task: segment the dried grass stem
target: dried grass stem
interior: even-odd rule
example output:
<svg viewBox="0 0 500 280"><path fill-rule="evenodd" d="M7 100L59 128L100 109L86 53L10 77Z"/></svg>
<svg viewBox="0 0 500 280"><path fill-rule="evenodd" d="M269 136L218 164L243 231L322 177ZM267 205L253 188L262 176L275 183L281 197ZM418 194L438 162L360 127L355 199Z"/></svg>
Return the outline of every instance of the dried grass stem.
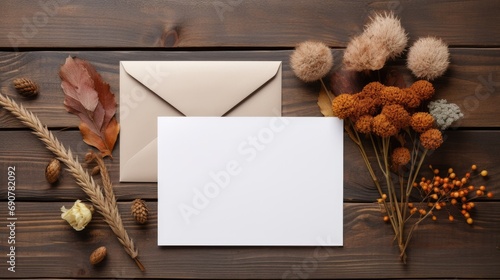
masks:
<svg viewBox="0 0 500 280"><path fill-rule="evenodd" d="M138 258L138 251L135 247L133 240L128 235L118 210L115 197L112 189L105 188L106 198L103 194L103 189L93 179L78 161L77 157L74 157L70 149L66 149L62 144L34 114L8 97L0 93L0 105L16 117L25 125L33 130L33 132L57 158L67 166L68 170L75 179L76 182L88 196L90 200L118 238L119 242L123 245L125 250L136 263L141 270L144 271L144 267ZM111 187L109 180L107 183ZM103 176L103 182L106 181Z"/></svg>

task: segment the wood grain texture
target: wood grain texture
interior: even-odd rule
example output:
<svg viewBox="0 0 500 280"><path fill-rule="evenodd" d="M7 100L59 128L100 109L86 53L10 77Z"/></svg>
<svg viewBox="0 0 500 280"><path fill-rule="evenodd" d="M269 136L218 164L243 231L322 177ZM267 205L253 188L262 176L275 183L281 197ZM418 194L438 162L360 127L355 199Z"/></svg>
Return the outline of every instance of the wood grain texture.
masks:
<svg viewBox="0 0 500 280"><path fill-rule="evenodd" d="M71 52L43 52L24 52L20 53L0 52L0 92L14 97L39 116L43 123L51 127L64 128L77 126L79 121L76 117L67 113L63 105L63 96L57 71L68 55L78 56L91 62L106 81L110 83L112 91L119 97L119 60L276 60L283 61L283 116L321 116L316 103L320 86L319 83L304 83L297 79L291 70L289 63L290 51L232 51L210 52L204 51L182 52L151 52L128 51L97 52L93 51ZM500 101L500 49L467 49L451 49L451 65L446 75L435 82L436 92L435 99L444 98L460 106L466 117L458 125L464 127L500 127L497 105ZM41 93L38 99L25 101L16 95L11 83L16 77L29 77L40 84ZM20 123L0 108L0 128L21 128ZM405 74L408 80L412 80L409 70L404 67L405 60L390 62L391 67ZM336 61L340 65L342 50L332 50Z"/></svg>
<svg viewBox="0 0 500 280"><path fill-rule="evenodd" d="M77 198L84 198L85 194L75 183L69 173L64 172L59 182L52 186L46 182L44 174L45 168L52 156L37 138L28 131L2 131L0 141L0 172L5 172L8 166L16 166L17 172L17 187L18 200L27 201L71 201ZM470 170L471 164L475 163L482 169L486 169L490 172L486 181L481 177L477 177L471 182L477 185L485 185L497 196L487 201L500 199L500 158L496 155L500 154L500 131L450 131L446 133L447 139L442 147L429 155L420 174L430 177L430 169L425 167L430 164L445 171L450 167L454 168L459 176ZM371 202L376 200L379 195L370 178L357 148L346 135L344 142L344 202ZM157 185L150 183L119 183L119 151L120 147L119 142L113 154L113 160L106 159L112 181L115 185L115 191L119 200L131 200L137 198L157 200ZM81 159L90 148L83 143L80 133L76 131L53 131L65 146L70 148ZM0 188L0 199L5 200L7 196L7 188ZM5 186L8 178L1 176L0 181L0 186ZM371 155L373 166L377 170L375 158Z"/></svg>
<svg viewBox="0 0 500 280"><path fill-rule="evenodd" d="M390 227L382 222L377 205L349 203L344 205L344 247L157 247L156 242L156 203L148 202L151 213L149 222L143 226L135 224L129 214L130 202L119 203L126 227L140 250L139 255L147 270L144 274L138 270L98 214L83 232L76 232L59 217L59 208L70 203L55 202L33 203L17 203L16 242L16 274L1 273L0 278L62 277L67 278L221 278L283 279L326 278L404 278L410 275L426 278L495 278L500 276L500 249L500 203L479 203L475 214L476 222L473 227L460 220L453 223L443 220L436 222L426 221L417 229L409 251L410 264L404 265L399 262L397 249L392 243L392 235ZM88 263L88 256L96 247L107 245L109 256L101 266L93 267ZM0 216L6 216L6 208L2 202ZM4 242L0 246L1 253L6 252L6 246ZM5 237L6 227L1 227L0 231ZM329 236L319 236L325 240Z"/></svg>
<svg viewBox="0 0 500 280"><path fill-rule="evenodd" d="M500 7L495 0L465 1L435 1L431 0L417 1L402 0L396 1L349 1L295 0L285 1L245 0L193 1L118 1L94 1L45 0L35 3L25 0L3 0L0 5L2 12L2 22L0 26L0 48L41 47L206 47L236 46L241 47L270 46L291 47L302 40L309 39L321 40L333 47L344 47L352 36L360 33L369 16L378 11L392 11L401 18L403 24L412 39L429 35L441 37L449 44L455 46L491 46L500 44L500 30L493 28L499 24L498 14Z"/></svg>

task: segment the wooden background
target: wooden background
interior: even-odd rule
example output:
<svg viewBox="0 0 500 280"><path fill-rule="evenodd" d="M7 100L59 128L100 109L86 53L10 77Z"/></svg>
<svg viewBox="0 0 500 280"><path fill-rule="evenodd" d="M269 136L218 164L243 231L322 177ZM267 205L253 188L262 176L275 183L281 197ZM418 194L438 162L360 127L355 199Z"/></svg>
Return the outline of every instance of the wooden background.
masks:
<svg viewBox="0 0 500 280"><path fill-rule="evenodd" d="M399 16L413 43L420 36L438 36L450 45L451 65L445 76L436 81L437 98L445 98L461 107L466 116L458 126L447 132L444 146L428 157L428 163L445 168L451 166L464 173L473 162L490 171L487 186L497 195L494 199L478 201L473 227L459 219L451 224L443 214L437 222L425 221L418 229L410 245L408 265L400 264L391 228L382 222L379 208L373 201L378 197L355 147L346 137L345 143L344 248L276 247L156 247L156 184L118 183L118 142L113 159L108 162L125 225L140 251L140 258L148 270L142 274L125 252L101 217L97 215L83 232L73 231L59 216L59 208L85 196L66 172L57 186L51 186L44 180L44 169L51 155L36 138L5 110L0 110L0 278L301 278L500 278L500 112L500 2L496 0L466 1L385 1L297 0L141 1L1 0L0 5L0 92L9 95L37 114L65 144L82 157L88 148L81 140L76 117L67 113L63 106L63 97L57 72L67 55L77 56L92 62L115 93L119 92L118 61L123 60L283 60L283 114L287 116L320 116L316 103L319 84L304 84L295 78L289 67L289 56L297 43L307 39L321 40L330 46L337 63L341 61L343 49L351 37L360 32L369 15L377 11L391 10ZM7 271L7 166L16 166L17 175L16 204L16 273ZM41 95L36 100L25 100L15 95L11 82L16 77L28 77L40 83ZM136 226L129 214L130 201L135 198L146 198L151 212L150 221L144 226ZM101 245L107 246L111 254L102 266L92 267L88 262L89 252ZM404 58L389 64L407 73Z"/></svg>

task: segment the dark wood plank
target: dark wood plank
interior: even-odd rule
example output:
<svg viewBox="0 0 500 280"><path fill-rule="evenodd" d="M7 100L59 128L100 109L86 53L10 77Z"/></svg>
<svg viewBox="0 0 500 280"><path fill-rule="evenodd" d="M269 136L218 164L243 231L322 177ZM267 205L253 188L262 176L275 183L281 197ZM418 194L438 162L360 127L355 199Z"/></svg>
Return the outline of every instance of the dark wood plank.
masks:
<svg viewBox="0 0 500 280"><path fill-rule="evenodd" d="M55 202L17 203L17 205L16 238L16 273L3 272L0 278L62 277L67 278L249 278L257 279L296 278L404 278L408 277L423 278L495 278L500 276L500 250L500 203L478 203L474 226L470 226L461 220L451 223L446 220L426 221L416 230L409 252L409 264L401 264L398 257L398 250L392 243L392 233L389 225L383 223L377 205L363 203L359 204L349 203L344 205L344 247L157 247L156 242L156 203L148 202L151 211L150 220L145 226L136 225L128 214L129 202L119 203L125 225L140 251L140 257L147 270L141 274L98 214L83 232L76 232L59 217L59 208L69 203ZM95 268L88 263L88 257L92 250L103 245L108 246L109 256L103 265ZM7 252L6 242L0 244L0 252ZM5 217L7 207L0 207L0 216ZM1 230L6 233L6 226ZM324 239L329 237L319 236Z"/></svg>
<svg viewBox="0 0 500 280"><path fill-rule="evenodd" d="M57 185L52 186L47 183L44 176L45 167L52 156L37 138L28 131L2 131L0 139L0 172L6 172L8 166L16 166L17 172L18 200L29 201L66 201L85 197L84 193L78 187L69 173L65 172ZM473 163L489 171L488 180L484 181L480 177L473 180L477 185L484 184L497 195L494 200L500 199L500 158L496 155L500 154L500 131L448 131L446 143L436 151L428 156L421 173L430 176L430 170L425 167L431 164L444 170L453 167L459 175L464 174ZM357 148L346 135L344 154L344 202L354 202L358 201L369 202L375 201L379 195L370 178ZM157 198L157 184L145 183L119 183L119 142L113 154L114 160L107 159L110 175L115 187L115 191L119 200L128 200L139 198L154 200ZM89 148L83 141L78 131L54 131L55 134L66 147L70 147L81 159ZM5 200L7 196L6 188L0 188L0 199ZM0 186L6 186L7 180L6 176L0 176ZM371 160L375 165L375 160L372 155Z"/></svg>
<svg viewBox="0 0 500 280"><path fill-rule="evenodd" d="M6 52L0 53L0 78L2 82L0 92L14 97L38 115L42 121L50 127L75 127L79 124L76 117L67 113L63 106L63 94L60 88L60 80L57 73L60 66L68 55L75 55L88 60L94 64L105 80L109 82L113 91L118 95L119 91L119 60L279 60L283 61L283 115L290 116L321 116L316 103L320 85L316 83L306 84L298 80L294 75L289 66L289 56L292 51L235 51L213 52L202 51L190 52L141 52L135 51L113 52L85 52L34 52L14 53ZM452 61L449 71L440 79L435 82L437 93L435 99L444 98L461 106L466 117L458 124L463 127L500 127L500 120L497 113L500 102L500 49L452 49ZM17 77L29 77L38 82L41 88L40 97L34 100L25 100L18 98L11 84L12 80ZM0 128L18 128L23 127L15 119L7 114L4 110L0 109ZM404 73L411 79L410 73L404 66L404 60L399 60L390 64ZM337 62L341 61L342 51L332 50Z"/></svg>
<svg viewBox="0 0 500 280"><path fill-rule="evenodd" d="M301 1L245 1L241 0L199 1L117 1L88 1L46 0L35 3L24 0L8 0L1 3L2 19L0 26L0 47L13 49L21 47L201 47L213 46L264 47L271 46L290 47L304 39L314 39L324 41L330 46L343 47L353 35L359 33L371 14L377 11L392 11L402 18L402 23L413 39L431 35L441 37L450 45L461 46L491 46L500 44L500 31L496 27L499 22L498 15L500 7L495 0L467 1L404 1L323 1L319 0Z"/></svg>

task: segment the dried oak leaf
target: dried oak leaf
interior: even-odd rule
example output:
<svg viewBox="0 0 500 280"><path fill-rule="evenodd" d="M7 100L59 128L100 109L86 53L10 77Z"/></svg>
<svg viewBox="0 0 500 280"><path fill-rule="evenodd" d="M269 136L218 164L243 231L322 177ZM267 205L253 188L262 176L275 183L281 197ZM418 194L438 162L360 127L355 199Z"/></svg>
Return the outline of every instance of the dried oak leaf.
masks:
<svg viewBox="0 0 500 280"><path fill-rule="evenodd" d="M84 142L99 149L103 156L111 156L112 151L116 142L119 131L119 125L115 116L117 106L114 94L110 91L110 87L87 61L69 56L60 68L59 75L62 81L61 86L65 95L64 104L68 112L72 113L78 116L81 121L79 126Z"/></svg>
<svg viewBox="0 0 500 280"><path fill-rule="evenodd" d="M326 117L334 116L333 115L332 102L329 97L325 89L323 88L322 88L319 94L317 103L319 107L322 114Z"/></svg>

